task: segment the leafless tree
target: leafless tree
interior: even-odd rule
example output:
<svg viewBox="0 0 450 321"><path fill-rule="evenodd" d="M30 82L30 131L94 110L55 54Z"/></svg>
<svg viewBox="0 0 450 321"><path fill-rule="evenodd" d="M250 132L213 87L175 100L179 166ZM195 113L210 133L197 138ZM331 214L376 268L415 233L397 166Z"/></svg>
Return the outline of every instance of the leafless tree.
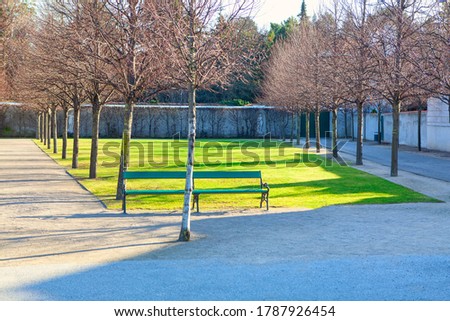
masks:
<svg viewBox="0 0 450 321"><path fill-rule="evenodd" d="M357 132L356 155L356 165L363 165L363 111L365 103L371 98L376 69L376 61L371 50L373 43L373 32L374 22L372 18L374 14L374 7L369 0L356 1L342 0L342 4L345 14L341 20L344 36L343 53L341 58L344 76L340 80L344 86L344 97L346 101L355 105L357 112Z"/></svg>
<svg viewBox="0 0 450 321"><path fill-rule="evenodd" d="M121 165L119 171L116 198L122 199L123 184L122 173L129 167L130 145L134 107L138 99L147 91L153 90L154 92L166 88L167 81L165 74L170 70L170 66L167 62L167 55L158 39L152 38L152 32L155 27L152 16L147 5L148 1L138 0L108 0L100 2L104 6L101 12L107 15L106 19L97 20L92 18L84 22L92 25L91 31L96 34L90 39L99 39L99 46L103 49L98 52L93 50L94 58L103 63L108 67L104 72L107 82L122 98L125 103L125 111L123 131Z"/></svg>
<svg viewBox="0 0 450 321"><path fill-rule="evenodd" d="M262 91L263 95L260 100L265 104L285 109L293 115L300 112L304 107L303 103L301 99L303 93L300 75L302 72L298 65L298 60L291 57L297 57L297 55L292 56L290 55L298 53L297 48L297 37L292 37L284 41L279 41L273 48L268 62L265 67L265 77Z"/></svg>
<svg viewBox="0 0 450 321"><path fill-rule="evenodd" d="M400 112L403 104L412 98L424 93L420 85L423 76L420 71L411 60L419 44L419 32L428 22L429 2L422 0L385 0L380 6L380 10L375 17L376 28L373 34L374 47L374 56L377 66L377 81L374 89L392 105L393 113L392 151L391 156L391 176L398 176L398 160L400 117Z"/></svg>
<svg viewBox="0 0 450 321"><path fill-rule="evenodd" d="M190 205L193 187L194 151L196 132L196 90L203 88L209 88L213 85L223 85L229 83L232 77L236 76L236 72L248 69L247 65L254 53L239 50L243 43L239 41L242 35L240 31L245 29L245 21L238 18L249 14L254 4L255 0L233 0L229 1L215 0L156 0L149 3L151 10L157 18L157 33L171 51L171 61L176 67L177 72L172 75L180 87L188 90L189 95L188 138L188 153L186 169L187 170L182 224L179 241L190 241Z"/></svg>
<svg viewBox="0 0 450 321"><path fill-rule="evenodd" d="M46 13L41 15L35 22L36 27L32 34L30 48L27 52L16 81L20 87L21 99L25 101L46 101L55 111L58 106L63 106L64 118L63 145L62 156L67 157L67 130L68 106L72 106L74 110L72 168L78 168L78 147L79 141L80 111L81 105L84 100L82 80L78 72L74 72L74 67L77 63L77 59L67 59L73 52L70 47L70 35L73 25L51 7L47 7ZM57 151L55 140L53 149Z"/></svg>
<svg viewBox="0 0 450 321"><path fill-rule="evenodd" d="M338 123L338 112L339 108L346 100L347 89L346 82L349 76L345 67L345 62L348 54L345 50L345 34L342 27L342 21L345 14L345 10L339 0L334 0L328 10L324 13L320 15L316 23L323 42L323 47L324 51L321 54L322 62L323 66L321 80L324 91L325 104L332 113L332 153L334 158L338 158L337 133Z"/></svg>
<svg viewBox="0 0 450 321"><path fill-rule="evenodd" d="M14 84L14 79L17 73L17 69L22 62L24 54L28 45L28 36L31 25L32 8L27 2L16 0L3 0L0 4L0 101L13 98Z"/></svg>
<svg viewBox="0 0 450 321"><path fill-rule="evenodd" d="M420 30L420 40L418 45L410 60L420 71L423 77L427 81L421 81L418 85L425 89L433 95L437 95L440 99L448 104L449 108L449 119L450 117L450 25L450 1L441 1L432 8L428 23Z"/></svg>

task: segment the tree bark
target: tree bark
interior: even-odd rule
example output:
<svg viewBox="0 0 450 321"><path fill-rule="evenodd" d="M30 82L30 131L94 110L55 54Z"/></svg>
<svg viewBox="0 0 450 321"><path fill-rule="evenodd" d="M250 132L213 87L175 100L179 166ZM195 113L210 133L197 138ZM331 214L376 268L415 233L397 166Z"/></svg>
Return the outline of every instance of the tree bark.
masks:
<svg viewBox="0 0 450 321"><path fill-rule="evenodd" d="M355 137L354 132L354 110L352 107L351 120L351 134L352 140L353 142Z"/></svg>
<svg viewBox="0 0 450 321"><path fill-rule="evenodd" d="M56 154L58 153L57 130L57 116L56 107L53 107L52 109L51 116L52 114L51 125L52 130L53 146L53 153Z"/></svg>
<svg viewBox="0 0 450 321"><path fill-rule="evenodd" d="M39 115L40 119L40 142L42 143L44 139L44 116L42 112L41 111Z"/></svg>
<svg viewBox="0 0 450 321"><path fill-rule="evenodd" d="M296 115L297 123L297 145L300 145L301 141L301 114L299 111Z"/></svg>
<svg viewBox="0 0 450 321"><path fill-rule="evenodd" d="M47 149L51 149L52 132L51 121L52 118L51 113L52 115L51 109L48 109L47 114L47 119L48 117L47 124Z"/></svg>
<svg viewBox="0 0 450 321"><path fill-rule="evenodd" d="M346 140L348 137L348 110L346 107L344 110L344 119L345 135L344 133Z"/></svg>
<svg viewBox="0 0 450 321"><path fill-rule="evenodd" d="M356 165L363 165L363 126L364 128L363 120L364 122L363 115L363 103L364 102L361 101L357 102L357 111L358 115L357 120L358 121L357 126L357 132L356 151Z"/></svg>
<svg viewBox="0 0 450 321"><path fill-rule="evenodd" d="M398 162L399 140L400 117L400 113L401 103L397 101L398 102L394 102L393 107L393 112L392 114L393 118L392 139L391 162L391 176L394 177L398 176Z"/></svg>
<svg viewBox="0 0 450 321"><path fill-rule="evenodd" d="M186 167L186 178L184 199L183 208L182 224L180 233L179 238L180 241L190 241L190 223L191 209L190 205L192 197L193 185L194 159L195 146L196 132L196 90L193 84L189 84L189 114L188 118L189 122L188 133L188 153Z"/></svg>
<svg viewBox="0 0 450 321"><path fill-rule="evenodd" d="M306 112L305 123L305 148L308 149L310 148L310 112Z"/></svg>
<svg viewBox="0 0 450 321"><path fill-rule="evenodd" d="M36 125L36 133L35 138L39 140L41 139L41 114L39 113L37 114Z"/></svg>
<svg viewBox="0 0 450 321"><path fill-rule="evenodd" d="M123 189L124 185L123 176L123 172L129 168L130 160L130 149L132 129L133 115L134 108L135 102L134 91L126 98L124 121L124 125L122 137L121 160L120 162L116 195L116 200L121 200L123 197Z"/></svg>
<svg viewBox="0 0 450 321"><path fill-rule="evenodd" d="M448 107L449 117L449 123L450 121L450 95L448 95L447 100Z"/></svg>
<svg viewBox="0 0 450 321"><path fill-rule="evenodd" d="M193 184L194 159L196 132L196 91L198 66L197 65L197 50L195 40L196 28L195 14L194 10L195 6L195 0L189 1L188 19L189 19L189 36L188 40L189 52L189 68L188 97L189 110L188 111L188 152L186 166L186 178L181 229L179 236L179 241L189 241L191 237L190 225L191 217L191 212L190 203L192 198Z"/></svg>
<svg viewBox="0 0 450 321"><path fill-rule="evenodd" d="M418 116L418 151L422 151L422 142L421 129L422 111L422 107L419 103Z"/></svg>
<svg viewBox="0 0 450 321"><path fill-rule="evenodd" d="M290 139L291 143L293 142L294 138L294 131L295 119L295 115L293 112L291 115L291 128Z"/></svg>
<svg viewBox="0 0 450 321"><path fill-rule="evenodd" d="M97 168L98 156L99 134L99 128L101 109L102 107L99 102L98 96L94 96L96 97L91 101L92 107L92 129L91 144L90 163L89 178L93 179L97 177Z"/></svg>
<svg viewBox="0 0 450 321"><path fill-rule="evenodd" d="M45 110L43 113L42 111L43 123L43 130L42 128L43 134L43 143L45 147L47 144L47 139L48 135L47 130L48 129L47 122L48 121L47 117L47 113Z"/></svg>
<svg viewBox="0 0 450 321"><path fill-rule="evenodd" d="M73 104L73 112L74 116L73 123L73 143L72 164L72 168L76 169L80 165L78 164L79 148L79 139L80 121L80 117L81 107L78 98L75 98Z"/></svg>
<svg viewBox="0 0 450 321"><path fill-rule="evenodd" d="M67 148L68 128L68 110L67 106L64 106L63 111L63 125L62 144L62 159L66 159L67 157Z"/></svg>
<svg viewBox="0 0 450 321"><path fill-rule="evenodd" d="M382 140L381 133L381 109L379 106L378 111L378 144L381 144Z"/></svg>
<svg viewBox="0 0 450 321"><path fill-rule="evenodd" d="M332 109L332 151L334 159L339 157L338 153L337 140L338 131L337 130L338 113L338 109L337 107Z"/></svg>
<svg viewBox="0 0 450 321"><path fill-rule="evenodd" d="M316 153L320 153L321 149L320 132L320 115L319 106L316 107L315 116L315 123L316 141Z"/></svg>

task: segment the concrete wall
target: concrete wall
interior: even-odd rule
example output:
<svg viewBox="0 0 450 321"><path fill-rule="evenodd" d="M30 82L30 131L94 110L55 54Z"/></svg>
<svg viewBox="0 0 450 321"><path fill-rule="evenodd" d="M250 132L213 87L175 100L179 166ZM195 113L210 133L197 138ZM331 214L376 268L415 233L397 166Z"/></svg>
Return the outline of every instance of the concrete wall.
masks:
<svg viewBox="0 0 450 321"><path fill-rule="evenodd" d="M0 137L34 137L37 119L36 112L28 109L20 108L15 106L9 105L0 105Z"/></svg>
<svg viewBox="0 0 450 321"><path fill-rule="evenodd" d="M400 144L410 146L418 146L418 111L412 112L402 112L400 116L400 125L399 138ZM384 136L382 141L392 143L392 127L393 123L392 118L392 114L383 114L383 132ZM421 126L421 132L422 148L430 148L428 145L428 133L427 122L428 114L426 111L422 111Z"/></svg>
<svg viewBox="0 0 450 321"><path fill-rule="evenodd" d="M430 149L437 150L446 151L450 152L450 121L449 108L448 104L438 99L433 98L428 101L428 114L427 125L428 129L427 146Z"/></svg>
<svg viewBox="0 0 450 321"><path fill-rule="evenodd" d="M418 111L413 112L402 112L400 116L400 144L417 147L418 143ZM340 138L345 138L345 117L347 117L347 137L356 137L357 133L357 112L350 109L346 112L343 110L340 111L338 121L338 134ZM363 136L366 141L375 141L375 133L378 133L378 114L371 112L367 109L363 115L363 121L364 125L363 130ZM383 142L392 143L392 113L383 113L381 116L381 123L380 123L382 139ZM429 140L428 138L430 129L429 124L427 121L427 111L422 111L421 122L421 130L422 148L432 148L428 147ZM436 126L436 135L441 135L442 123ZM436 115L437 118L442 119L442 110L439 115ZM436 138L432 138L433 142Z"/></svg>
<svg viewBox="0 0 450 321"><path fill-rule="evenodd" d="M374 134L377 133L378 135L378 114L376 113L368 113L364 114L364 139L367 140L374 140Z"/></svg>
<svg viewBox="0 0 450 321"><path fill-rule="evenodd" d="M347 137L348 138L357 136L357 123L358 119L357 110L348 108L346 109L341 109L338 114L338 137L343 138ZM378 131L378 113L370 113L370 108L365 108L363 115L363 136L365 140L374 140L374 133Z"/></svg>
<svg viewBox="0 0 450 321"><path fill-rule="evenodd" d="M262 106L234 107L197 106L197 137L204 138L259 138L269 133L274 138L289 138L291 133L292 115L281 109ZM187 137L187 123L188 109L184 106L136 106L133 121L133 137L140 138L169 138L175 135ZM6 106L0 105L0 137L35 137L37 122L37 115L35 111L15 106ZM123 128L124 108L117 105L103 107L100 120L100 137L120 138ZM88 106L82 108L80 122L80 137L91 137L92 111ZM325 132L330 130L329 125L329 112L323 112L321 116L321 135L325 137ZM59 110L57 123L59 136L62 135L63 114ZM312 138L315 134L314 117L311 113L310 134ZM70 110L69 117L69 134L72 133L73 123L73 114ZM305 135L305 116L303 114L301 127L303 138ZM296 121L293 128L296 129Z"/></svg>
<svg viewBox="0 0 450 321"><path fill-rule="evenodd" d="M216 138L223 137L228 138L239 137L258 138L269 132L275 137L280 138L287 136L290 129L290 115L277 109L261 108L236 108L200 107L197 110L197 137L204 138ZM174 108L164 107L139 107L135 109L133 120L133 137L140 138L169 138L175 135L187 137L187 125L188 109L181 107ZM123 126L124 109L120 107L105 107L102 112L100 123L100 137L121 137ZM80 137L91 137L91 130L92 114L90 108L83 108L81 113L80 132ZM69 120L69 128L73 127L73 118L70 113Z"/></svg>
<svg viewBox="0 0 450 321"><path fill-rule="evenodd" d="M202 138L259 138L269 133L272 137L281 139L290 137L292 115L281 109L254 106L250 107L217 107L197 106L197 137ZM135 108L133 120L133 137L140 138L169 138L175 135L187 137L187 121L188 111L186 107L181 106L147 106ZM100 122L100 137L121 137L123 126L124 109L120 107L105 107L102 112ZM92 115L90 107L84 107L81 112L80 131L80 137L91 137L91 130ZM322 122L321 126L322 137L329 129L328 125L329 113L325 112L321 116ZM311 135L313 138L315 129L313 118L311 118ZM73 117L70 113L69 122L70 133L73 126ZM304 116L303 118L302 132L304 132ZM62 123L62 115L58 123ZM60 125L59 132L63 133ZM294 122L294 130L296 127L296 122Z"/></svg>

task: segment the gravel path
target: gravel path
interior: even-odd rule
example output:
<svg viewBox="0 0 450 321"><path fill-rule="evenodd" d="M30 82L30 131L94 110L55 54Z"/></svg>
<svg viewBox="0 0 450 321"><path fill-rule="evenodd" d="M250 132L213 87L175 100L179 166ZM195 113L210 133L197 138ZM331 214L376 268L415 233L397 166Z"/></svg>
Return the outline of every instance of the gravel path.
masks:
<svg viewBox="0 0 450 321"><path fill-rule="evenodd" d="M194 215L192 225L194 240L188 243L176 243L181 218L178 213L124 215L104 209L101 203L82 188L30 140L0 140L0 294L0 300L450 300L450 203L328 207L316 210L272 210L268 213L257 210L220 213L202 213ZM402 172L395 181L446 201L450 200L450 184ZM362 169L384 175L386 168L375 164L366 164Z"/></svg>

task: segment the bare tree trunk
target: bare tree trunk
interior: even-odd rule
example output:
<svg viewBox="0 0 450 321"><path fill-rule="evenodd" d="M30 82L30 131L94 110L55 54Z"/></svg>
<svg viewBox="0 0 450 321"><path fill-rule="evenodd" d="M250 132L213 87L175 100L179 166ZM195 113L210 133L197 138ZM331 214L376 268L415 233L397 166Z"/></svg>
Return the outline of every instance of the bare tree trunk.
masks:
<svg viewBox="0 0 450 321"><path fill-rule="evenodd" d="M357 131L356 154L356 165L363 165L363 102L358 100L357 105L358 118Z"/></svg>
<svg viewBox="0 0 450 321"><path fill-rule="evenodd" d="M338 134L337 128L338 114L338 110L337 105L332 111L332 150L333 156L334 158L338 158L339 154L338 156L337 138Z"/></svg>
<svg viewBox="0 0 450 321"><path fill-rule="evenodd" d="M184 200L183 207L183 211L182 224L180 233L179 238L180 241L190 241L190 223L191 209L190 205L192 197L193 185L194 159L195 146L196 132L196 90L191 83L189 86L189 114L188 118L189 122L188 137L188 152L186 168L186 179Z"/></svg>
<svg viewBox="0 0 450 321"><path fill-rule="evenodd" d="M320 115L319 106L316 107L315 116L315 123L316 141L316 153L320 153L321 149L320 132Z"/></svg>
<svg viewBox="0 0 450 321"><path fill-rule="evenodd" d="M393 114L392 112L393 120L392 136L391 165L391 176L394 177L398 176L398 162L399 140L400 117L400 113L401 103L399 102L395 102L393 105Z"/></svg>
<svg viewBox="0 0 450 321"><path fill-rule="evenodd" d="M39 140L41 139L41 114L39 113L37 114L36 125L36 133L35 138Z"/></svg>
<svg viewBox="0 0 450 321"><path fill-rule="evenodd" d="M379 107L378 110L378 144L381 144L382 140L381 133L381 107Z"/></svg>
<svg viewBox="0 0 450 321"><path fill-rule="evenodd" d="M43 134L43 143L45 147L47 144L47 139L48 135L47 128L48 130L47 120L48 122L47 113L45 110L43 113L42 111L43 123L43 130L42 128Z"/></svg>
<svg viewBox="0 0 450 321"><path fill-rule="evenodd" d="M306 130L305 137L305 148L308 149L310 148L310 112L306 112L305 123L305 132Z"/></svg>
<svg viewBox="0 0 450 321"><path fill-rule="evenodd" d="M290 139L291 143L293 142L294 138L294 131L295 119L295 115L293 112L291 115L291 128Z"/></svg>
<svg viewBox="0 0 450 321"><path fill-rule="evenodd" d="M51 141L52 135L51 118L51 111L52 110L48 109L47 114L47 119L48 117L47 124L47 149L51 149Z"/></svg>
<svg viewBox="0 0 450 321"><path fill-rule="evenodd" d="M81 108L77 98L74 100L73 109L74 118L73 121L73 143L72 164L72 168L78 168L79 145L79 140L80 120L80 116Z"/></svg>
<svg viewBox="0 0 450 321"><path fill-rule="evenodd" d="M422 108L421 104L419 104L418 115L418 151L422 151L422 143L421 128L422 112Z"/></svg>
<svg viewBox="0 0 450 321"><path fill-rule="evenodd" d="M353 142L355 137L354 133L355 135L354 130L354 109L352 108L351 118L351 122L352 126L351 127L351 132L352 140Z"/></svg>
<svg viewBox="0 0 450 321"><path fill-rule="evenodd" d="M124 126L123 131L122 138L121 159L119 168L118 179L116 194L116 200L120 200L123 199L123 189L124 185L123 176L123 171L128 170L130 162L130 149L132 129L133 118L133 114L135 102L134 93L130 93L130 95L126 99L124 121Z"/></svg>
<svg viewBox="0 0 450 321"><path fill-rule="evenodd" d="M44 117L42 112L39 113L40 123L40 134L39 132L40 137L39 138L41 143L43 142L44 136L44 125L45 127L44 121Z"/></svg>
<svg viewBox="0 0 450 321"><path fill-rule="evenodd" d="M447 98L448 109L449 115L449 122L450 120L450 95L448 95Z"/></svg>
<svg viewBox="0 0 450 321"><path fill-rule="evenodd" d="M189 48L189 69L188 98L189 109L188 114L188 152L186 166L186 178L184 199L183 206L182 223L179 237L179 241L189 241L191 236L190 228L191 214L190 202L192 198L193 184L194 161L196 130L196 98L197 66L196 62L197 56L197 52L195 40L196 24L194 11L195 5L195 1L189 1L189 40L188 44Z"/></svg>
<svg viewBox="0 0 450 321"><path fill-rule="evenodd" d="M66 159L67 157L67 148L68 128L68 110L67 106L64 106L63 111L63 125L62 144L62 159Z"/></svg>
<svg viewBox="0 0 450 321"><path fill-rule="evenodd" d="M51 123L53 142L53 153L56 154L58 153L57 130L57 116L56 107L53 107L52 110L52 116Z"/></svg>
<svg viewBox="0 0 450 321"><path fill-rule="evenodd" d="M297 145L300 145L301 139L301 114L299 111L296 115L297 125Z"/></svg>
<svg viewBox="0 0 450 321"><path fill-rule="evenodd" d="M348 110L346 107L344 110L344 119L345 135L344 133L346 140L348 137Z"/></svg>
<svg viewBox="0 0 450 321"><path fill-rule="evenodd" d="M102 108L100 104L97 95L96 98L91 101L92 107L92 129L91 144L90 163L89 178L94 179L92 178L97 178L97 168L98 156L99 134L99 128L101 108Z"/></svg>

